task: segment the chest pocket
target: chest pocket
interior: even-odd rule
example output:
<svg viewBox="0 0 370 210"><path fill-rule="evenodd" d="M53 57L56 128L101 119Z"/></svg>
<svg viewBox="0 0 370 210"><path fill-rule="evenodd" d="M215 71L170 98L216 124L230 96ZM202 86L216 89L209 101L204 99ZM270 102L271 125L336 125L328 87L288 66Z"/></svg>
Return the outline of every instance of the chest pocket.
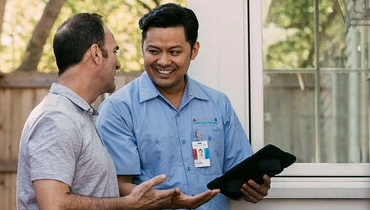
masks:
<svg viewBox="0 0 370 210"><path fill-rule="evenodd" d="M200 174L207 175L218 175L222 174L223 163L224 153L224 134L223 130L219 124L210 122L203 122L201 123L194 123L193 127L194 133L199 134L198 138L195 137L194 141L200 140L207 141L208 145L209 155L211 167L196 167L196 169Z"/></svg>

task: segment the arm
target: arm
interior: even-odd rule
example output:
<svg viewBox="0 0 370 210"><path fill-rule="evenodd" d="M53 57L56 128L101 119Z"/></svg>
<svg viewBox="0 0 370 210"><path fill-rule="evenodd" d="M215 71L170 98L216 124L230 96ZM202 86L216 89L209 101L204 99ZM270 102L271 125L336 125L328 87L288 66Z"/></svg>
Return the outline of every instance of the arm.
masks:
<svg viewBox="0 0 370 210"><path fill-rule="evenodd" d="M232 123L225 123L226 142L225 153L227 154L227 158L225 160L225 171L231 168L237 164L237 163L246 158L245 154L252 155L253 153L247 137L242 126L233 109L229 101L227 100L225 112L228 120ZM242 185L241 191L244 195L244 200L249 202L256 203L262 200L268 193L270 187L271 179L266 175L263 176L264 183L260 185L253 180L248 180L248 182Z"/></svg>
<svg viewBox="0 0 370 210"><path fill-rule="evenodd" d="M174 188L174 193L171 199L167 200L164 200L160 201L156 204L158 208L169 208L173 209L180 208L189 208L194 209L202 205L210 200L220 192L219 190L208 190L198 195L194 196L190 196L185 194L180 191L180 189L176 188L175 190ZM132 193L136 185L132 183L132 180L133 176L118 176L119 188L119 189L121 196L123 196ZM154 190L153 188L152 193L155 195L162 192L167 190Z"/></svg>
<svg viewBox="0 0 370 210"><path fill-rule="evenodd" d="M261 185L257 184L255 181L251 180L250 180L242 185L241 191L244 195L243 199L246 201L254 203L256 203L262 200L263 200L264 197L267 196L269 190L271 186L270 185L271 181L269 177L266 175L263 176L264 183Z"/></svg>
<svg viewBox="0 0 370 210"><path fill-rule="evenodd" d="M136 185L132 183L133 177L132 175L120 175L117 177L118 181L120 196L124 196L130 194L130 193Z"/></svg>
<svg viewBox="0 0 370 210"><path fill-rule="evenodd" d="M173 197L176 190L163 190L159 191L151 189L155 186L161 183L166 179L164 175L160 175L135 187L130 194L124 197L108 198L98 198L79 195L70 193L70 189L68 185L62 182L54 180L37 180L33 182L37 201L40 210L52 210L69 209L92 210L96 209L99 210L117 209L128 210L137 210L156 209L164 203L169 203Z"/></svg>
<svg viewBox="0 0 370 210"><path fill-rule="evenodd" d="M68 185L62 182L54 180L37 180L33 182L36 195L36 199L40 210L47 210L70 209L113 209L114 205L116 208L120 205L119 199L111 198L100 199L91 197L87 197L74 194L70 194L70 189Z"/></svg>

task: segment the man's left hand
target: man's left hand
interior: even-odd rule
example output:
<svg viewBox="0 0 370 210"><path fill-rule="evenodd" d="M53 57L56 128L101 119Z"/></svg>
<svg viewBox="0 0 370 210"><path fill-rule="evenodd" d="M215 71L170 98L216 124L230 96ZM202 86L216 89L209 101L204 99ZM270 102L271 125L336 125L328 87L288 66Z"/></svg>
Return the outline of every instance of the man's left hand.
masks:
<svg viewBox="0 0 370 210"><path fill-rule="evenodd" d="M270 188L271 181L268 175L264 175L263 178L264 182L260 185L253 180L248 180L248 182L243 184L241 190L242 193L244 194L243 199L249 202L256 203L262 200L263 200L264 197L268 195L268 191Z"/></svg>

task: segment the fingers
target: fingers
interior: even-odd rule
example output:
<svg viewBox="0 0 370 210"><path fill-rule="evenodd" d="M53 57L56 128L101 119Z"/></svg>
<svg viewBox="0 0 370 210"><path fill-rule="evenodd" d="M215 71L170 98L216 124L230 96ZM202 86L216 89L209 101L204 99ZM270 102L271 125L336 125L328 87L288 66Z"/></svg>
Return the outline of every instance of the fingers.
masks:
<svg viewBox="0 0 370 210"><path fill-rule="evenodd" d="M259 201L263 200L264 196L263 194L258 193L255 189L251 187L247 184L244 184L241 189L241 191L244 195L243 199L250 202L255 203L259 202Z"/></svg>
<svg viewBox="0 0 370 210"><path fill-rule="evenodd" d="M220 191L221 190L208 190L200 194L193 196L187 195L183 193L180 191L176 191L180 189L176 189L173 198L171 202L171 209L185 208L188 209L195 209L207 202L217 195Z"/></svg>
<svg viewBox="0 0 370 210"><path fill-rule="evenodd" d="M162 183L166 180L166 176L165 174L162 174L158 175L151 179L147 181L150 186L150 188L151 188L158 185Z"/></svg>
<svg viewBox="0 0 370 210"><path fill-rule="evenodd" d="M217 189L215 190L208 190L202 193L192 197L195 198L193 199L200 201L208 201L218 194L221 191Z"/></svg>
<svg viewBox="0 0 370 210"><path fill-rule="evenodd" d="M271 183L271 180L269 176L265 174L263 177L264 183L262 184L266 186L267 187L268 187L269 190L271 186L270 187Z"/></svg>
<svg viewBox="0 0 370 210"><path fill-rule="evenodd" d="M192 200L190 208L194 209L206 203L217 195L220 191L219 189L214 189L216 190L208 190L198 195L192 197L193 200Z"/></svg>
<svg viewBox="0 0 370 210"><path fill-rule="evenodd" d="M220 191L219 189L213 190L208 190L200 194L193 196L186 195L178 188L166 190L154 190L153 187L158 185L162 183L166 180L166 176L163 174L155 177L147 181L142 183L132 191L131 195L137 198L141 198L137 202L145 209L170 208L189 208L193 209L197 208L210 200L217 195ZM137 192L139 194L132 195ZM141 199L141 203L139 203ZM141 194L141 196L138 195Z"/></svg>
<svg viewBox="0 0 370 210"><path fill-rule="evenodd" d="M147 210L148 209L162 209L166 206L170 205L173 197L176 193L176 189L162 190L156 190L152 188L162 183L166 180L166 176L162 174L155 177L142 183L136 187L132 190L129 196L130 196L135 200L135 204L137 207L137 209Z"/></svg>
<svg viewBox="0 0 370 210"><path fill-rule="evenodd" d="M135 188L133 189L132 193L138 193L142 195L139 197L149 197L153 199L157 199L155 198L162 199L167 199L172 196L175 192L175 189L165 190L154 190L153 187L158 185L162 183L166 180L166 175L163 174L156 176L153 178L142 183Z"/></svg>
<svg viewBox="0 0 370 210"><path fill-rule="evenodd" d="M256 203L262 200L263 200L264 197L268 195L268 191L270 188L271 181L269 177L266 175L263 176L264 183L261 185L257 184L256 182L252 180L248 180L248 182L242 185L241 191L244 195L244 200L254 203Z"/></svg>
<svg viewBox="0 0 370 210"><path fill-rule="evenodd" d="M264 175L263 178L264 181L263 184L260 185L253 180L248 180L248 183L249 187L250 187L259 194L263 194L261 195L266 196L268 194L268 190L270 189L271 180L269 176L268 175Z"/></svg>
<svg viewBox="0 0 370 210"><path fill-rule="evenodd" d="M151 179L141 184L146 184L146 186L144 189L144 191L151 190L153 190L153 187L158 185L162 183L166 180L166 175L162 174L160 175L158 175ZM178 189L170 189L168 190L154 190L153 192L156 197L164 199L167 199L172 196L176 193L180 193L180 190Z"/></svg>
<svg viewBox="0 0 370 210"><path fill-rule="evenodd" d="M174 196L177 196L181 194L181 190L179 188L175 188Z"/></svg>
<svg viewBox="0 0 370 210"><path fill-rule="evenodd" d="M135 188L134 189L133 191L138 191L142 193L145 193L151 190L152 190L153 187L158 185L162 183L166 180L166 175L165 177L164 173L142 183Z"/></svg>

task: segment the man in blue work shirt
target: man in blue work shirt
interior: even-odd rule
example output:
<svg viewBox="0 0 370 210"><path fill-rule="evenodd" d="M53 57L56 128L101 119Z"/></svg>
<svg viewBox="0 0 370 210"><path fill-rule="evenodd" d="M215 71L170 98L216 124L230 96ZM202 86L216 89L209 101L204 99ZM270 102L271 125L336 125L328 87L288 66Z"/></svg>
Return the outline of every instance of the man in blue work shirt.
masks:
<svg viewBox="0 0 370 210"><path fill-rule="evenodd" d="M133 187L159 174L166 174L168 178L166 182L156 187L160 189L169 189L177 187L184 193L184 197L197 195L207 190L207 183L219 176L252 154L251 148L247 137L227 96L219 91L210 88L190 78L187 73L191 61L196 58L200 46L197 40L198 30L198 21L193 11L175 4L168 3L158 7L151 11L140 19L139 24L142 31L142 48L145 71L141 76L116 92L106 99L101 106L97 126L116 166L120 191L122 195L130 193ZM270 178L265 174L264 183L260 185L251 179L240 188L245 200L255 203L263 199L270 187ZM197 209L218 210L228 209L227 199L224 195L220 194ZM204 150L207 158L199 158L198 150Z"/></svg>

